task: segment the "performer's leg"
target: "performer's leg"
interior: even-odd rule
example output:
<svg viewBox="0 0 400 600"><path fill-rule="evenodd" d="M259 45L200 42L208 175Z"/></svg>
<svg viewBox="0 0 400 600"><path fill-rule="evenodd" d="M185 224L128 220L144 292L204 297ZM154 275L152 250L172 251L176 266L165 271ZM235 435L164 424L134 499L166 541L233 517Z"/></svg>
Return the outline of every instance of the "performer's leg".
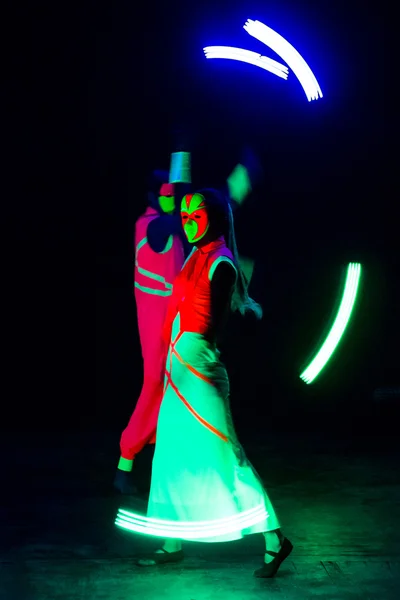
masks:
<svg viewBox="0 0 400 600"><path fill-rule="evenodd" d="M172 552L176 552L182 549L182 545L181 540L178 540L170 538L166 539L164 544L162 548L167 552L172 553Z"/></svg>
<svg viewBox="0 0 400 600"><path fill-rule="evenodd" d="M182 545L181 540L171 539L169 538L165 540L164 544L161 548L157 550L151 555L145 558L138 560L137 565L145 567L150 566L154 566L159 564L163 564L171 562L180 562L184 557L182 549Z"/></svg>
<svg viewBox="0 0 400 600"><path fill-rule="evenodd" d="M163 393L163 383L161 378L157 379L145 375L142 390L137 404L126 429L123 431L120 442L121 454L116 475L114 485L121 493L130 494L137 492L136 488L130 481L129 475L132 470L134 457L139 453L146 444L155 443L157 422L159 412Z"/></svg>
<svg viewBox="0 0 400 600"><path fill-rule="evenodd" d="M254 572L254 576L260 578L270 578L274 576L278 570L281 564L289 555L293 549L293 545L291 543L282 533L281 529L276 529L276 530L263 533L265 541L266 549L264 557L264 565L259 569Z"/></svg>
<svg viewBox="0 0 400 600"><path fill-rule="evenodd" d="M163 394L165 367L168 349L162 339L162 330L164 322L166 307L159 297L135 292L137 310L139 334L143 360L143 383L140 395L128 424L121 436L120 444L121 452L121 457L118 467L121 471L131 472L135 455L139 453L145 445L155 442L155 435L159 411Z"/></svg>
<svg viewBox="0 0 400 600"><path fill-rule="evenodd" d="M264 536L266 552L264 556L264 562L267 563L271 562L274 557L266 553L269 551L277 552L281 549L284 537L280 529L276 529L278 530L265 532L263 535Z"/></svg>
<svg viewBox="0 0 400 600"><path fill-rule="evenodd" d="M152 441L154 443L158 417L163 393L163 382L161 378L155 379L145 374L144 380L140 396L134 411L126 428L122 433L120 442L121 456L119 467L125 471L131 471L134 457L142 450L144 446Z"/></svg>

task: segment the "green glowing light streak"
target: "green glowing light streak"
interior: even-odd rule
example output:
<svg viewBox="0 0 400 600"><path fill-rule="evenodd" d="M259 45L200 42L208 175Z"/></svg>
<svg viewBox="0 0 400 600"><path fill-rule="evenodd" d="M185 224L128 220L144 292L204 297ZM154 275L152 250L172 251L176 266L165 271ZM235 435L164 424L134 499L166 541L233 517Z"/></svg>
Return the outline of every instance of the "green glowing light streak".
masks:
<svg viewBox="0 0 400 600"><path fill-rule="evenodd" d="M330 359L337 347L348 325L355 303L358 291L361 274L361 265L358 263L349 263L347 271L347 275L341 302L336 318L326 339L320 349L307 368L301 373L300 377L305 383L310 384L315 380Z"/></svg>

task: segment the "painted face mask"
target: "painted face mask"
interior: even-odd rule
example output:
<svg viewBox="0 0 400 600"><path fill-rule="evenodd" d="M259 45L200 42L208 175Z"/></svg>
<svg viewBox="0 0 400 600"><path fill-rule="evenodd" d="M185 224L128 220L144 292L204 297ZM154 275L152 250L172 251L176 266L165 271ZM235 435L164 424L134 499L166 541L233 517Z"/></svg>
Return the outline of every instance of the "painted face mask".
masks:
<svg viewBox="0 0 400 600"><path fill-rule="evenodd" d="M172 213L175 208L174 185L169 183L165 183L160 187L159 197L158 199L161 210L165 213Z"/></svg>
<svg viewBox="0 0 400 600"><path fill-rule="evenodd" d="M181 218L184 231L189 242L194 244L201 240L206 234L209 229L209 217L204 197L200 194L188 194L182 199L181 208Z"/></svg>

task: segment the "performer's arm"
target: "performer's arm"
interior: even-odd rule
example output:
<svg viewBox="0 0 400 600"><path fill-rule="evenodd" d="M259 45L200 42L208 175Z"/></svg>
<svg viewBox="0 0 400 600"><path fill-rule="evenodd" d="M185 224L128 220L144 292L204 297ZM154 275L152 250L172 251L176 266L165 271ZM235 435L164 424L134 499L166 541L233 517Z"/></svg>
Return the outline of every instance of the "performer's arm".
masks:
<svg viewBox="0 0 400 600"><path fill-rule="evenodd" d="M230 262L222 261L217 266L212 276L211 283L211 334L214 339L218 339L222 331L228 317L229 313L231 299L236 279L236 273L234 268Z"/></svg>
<svg viewBox="0 0 400 600"><path fill-rule="evenodd" d="M239 255L238 260L239 258L239 264L248 284L249 286L253 275L255 265L255 261L251 258L246 257Z"/></svg>
<svg viewBox="0 0 400 600"><path fill-rule="evenodd" d="M182 235L182 227L179 215L170 215L164 214L152 220L148 226L147 231L147 238L149 245L153 251L160 253L164 251L170 236L178 235Z"/></svg>

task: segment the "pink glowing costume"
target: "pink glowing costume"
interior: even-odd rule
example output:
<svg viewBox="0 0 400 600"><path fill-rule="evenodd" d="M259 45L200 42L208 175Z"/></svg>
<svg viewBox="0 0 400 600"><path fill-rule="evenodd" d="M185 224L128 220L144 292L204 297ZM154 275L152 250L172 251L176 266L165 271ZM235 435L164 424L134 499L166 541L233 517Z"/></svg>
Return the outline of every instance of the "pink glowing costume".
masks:
<svg viewBox="0 0 400 600"><path fill-rule="evenodd" d="M171 235L163 251L159 253L152 250L147 240L147 232L150 222L159 217L159 213L150 206L136 223L135 232L135 294L139 332L144 368L144 377L142 390L131 418L121 437L121 456L119 468L126 471L131 471L133 458L147 444L154 444L158 416L163 393L163 384L168 347L163 340L162 333L169 301L172 294L172 285L184 262L184 251L182 242L177 235Z"/></svg>

